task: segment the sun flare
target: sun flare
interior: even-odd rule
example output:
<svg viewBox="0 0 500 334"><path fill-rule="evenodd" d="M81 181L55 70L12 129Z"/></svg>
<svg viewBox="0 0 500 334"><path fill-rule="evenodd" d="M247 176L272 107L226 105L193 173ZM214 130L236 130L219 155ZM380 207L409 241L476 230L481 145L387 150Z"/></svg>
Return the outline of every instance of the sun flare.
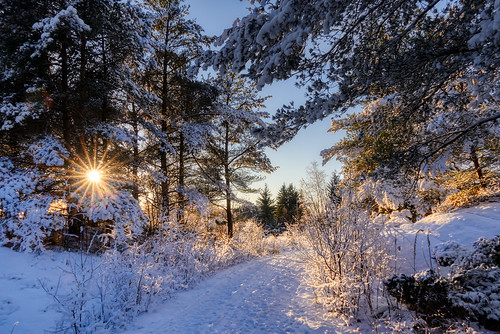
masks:
<svg viewBox="0 0 500 334"><path fill-rule="evenodd" d="M87 178L90 182L95 183L99 183L101 180L101 172L98 170L97 170L94 169L87 172Z"/></svg>
<svg viewBox="0 0 500 334"><path fill-rule="evenodd" d="M91 201L98 200L106 196L111 196L116 193L115 185L119 180L111 176L116 174L114 168L117 164L114 158L108 158L106 149L101 153L98 159L96 147L90 153L88 148L84 147L84 151L82 155L76 156L72 163L74 167L71 178L74 191L81 194L81 200L90 199Z"/></svg>

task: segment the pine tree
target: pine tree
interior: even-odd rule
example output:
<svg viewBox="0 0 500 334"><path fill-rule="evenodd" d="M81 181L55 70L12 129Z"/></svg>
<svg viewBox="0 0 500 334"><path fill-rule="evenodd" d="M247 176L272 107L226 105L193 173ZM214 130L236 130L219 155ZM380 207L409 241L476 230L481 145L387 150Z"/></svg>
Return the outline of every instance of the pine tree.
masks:
<svg viewBox="0 0 500 334"><path fill-rule="evenodd" d="M252 183L261 179L256 173L263 172L271 173L274 169L266 155L260 139L256 137L255 131L263 129L266 125L263 119L269 115L261 110L265 99L258 96L255 86L233 73L229 73L225 76L219 76L213 84L219 89L219 96L213 112L215 116L211 121L211 128L210 133L206 140L205 154L196 158L201 172L207 183L207 189L211 195L213 204L223 201L228 227L228 235L232 238L234 221L232 211L233 202L238 200L236 192L255 192L249 187Z"/></svg>
<svg viewBox="0 0 500 334"><path fill-rule="evenodd" d="M287 186L283 184L279 191L276 199L275 212L275 216L280 227L283 228L285 223L294 223L298 222L302 215L301 201L299 192L295 188L292 183Z"/></svg>
<svg viewBox="0 0 500 334"><path fill-rule="evenodd" d="M257 200L257 205L259 208L259 221L267 230L272 230L276 228L276 220L274 214L275 209L274 202L272 198L270 191L266 183L265 188L261 190L259 198Z"/></svg>
<svg viewBox="0 0 500 334"><path fill-rule="evenodd" d="M235 71L244 71L261 86L299 74L299 84L307 87L308 99L302 107L286 106L275 114L276 126L267 128L267 134L278 144L288 141L305 125L330 115L342 116L355 105L365 106L364 111L343 123L349 128L358 127L359 132L343 147L367 177L378 179L397 178L412 169L417 174L421 167L439 166L454 151L469 156L477 175L481 179L483 164L473 156L475 151L492 152L492 146L479 139L492 137L497 141L499 136L498 87L500 60L499 28L494 18L500 9L500 4L493 0L469 1L392 1L380 0L367 3L363 0L326 2L293 0L289 1L267 0L253 3L256 8L236 25L226 30L219 40L220 50L207 52L202 62L223 72L231 66ZM359 144L365 152L377 152L358 157L355 150ZM334 149L325 155L327 159L336 154ZM333 124L337 130L343 128L338 124Z"/></svg>
<svg viewBox="0 0 500 334"><path fill-rule="evenodd" d="M188 7L178 0L149 0L145 2L153 17L153 40L151 44L154 51L149 65L144 70L142 79L146 88L157 96L157 103L143 114L147 121L146 127L151 139L148 144L152 149L151 163L160 167L150 174L154 189L151 195L153 202L160 201L153 206L159 210L159 216L167 217L177 205L176 201L183 203L183 193L185 187L183 165L185 143L192 132L182 130L185 123L184 115L194 110L185 110L185 83L190 81L187 78L187 70L192 60L202 52L203 47L209 43L210 39L203 35L203 29L192 20L188 19Z"/></svg>

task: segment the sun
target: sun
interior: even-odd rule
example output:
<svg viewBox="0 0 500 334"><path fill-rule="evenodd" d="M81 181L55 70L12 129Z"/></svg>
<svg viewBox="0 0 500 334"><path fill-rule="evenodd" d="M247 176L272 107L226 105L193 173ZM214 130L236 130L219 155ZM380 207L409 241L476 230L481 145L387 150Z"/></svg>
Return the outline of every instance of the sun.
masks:
<svg viewBox="0 0 500 334"><path fill-rule="evenodd" d="M114 188L111 183L114 180L109 177L109 167L103 166L98 167L94 165L93 165L84 164L80 165L80 171L74 171L74 179L77 181L73 184L77 187L76 191L78 192L83 191L83 197L89 195L92 199L97 198L101 198L104 196L114 193Z"/></svg>
<svg viewBox="0 0 500 334"><path fill-rule="evenodd" d="M89 170L86 175L88 180L89 181L93 183L97 183L101 182L101 173L99 170L93 169L91 170Z"/></svg>
<svg viewBox="0 0 500 334"><path fill-rule="evenodd" d="M114 185L120 181L117 179L112 177L111 175L116 175L115 170L112 166L117 165L114 158L109 159L107 156L107 149L101 154L99 159L97 156L97 149L95 148L89 153L89 149L84 146L84 153L80 156L76 156L74 160L72 160L73 169L70 177L73 181L72 183L73 191L81 194L81 201L85 198L90 198L91 201L98 200L108 196L113 196L117 190Z"/></svg>

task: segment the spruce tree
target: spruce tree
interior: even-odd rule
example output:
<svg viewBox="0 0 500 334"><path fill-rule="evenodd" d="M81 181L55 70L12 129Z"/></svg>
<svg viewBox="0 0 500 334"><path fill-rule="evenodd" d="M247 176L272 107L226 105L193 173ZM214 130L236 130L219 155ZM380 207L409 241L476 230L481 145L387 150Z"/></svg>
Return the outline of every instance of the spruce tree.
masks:
<svg viewBox="0 0 500 334"><path fill-rule="evenodd" d="M274 202L272 198L271 193L266 183L263 190L261 190L259 198L257 200L257 205L259 208L259 220L262 225L267 229L272 230L276 228L276 220L274 214L275 209Z"/></svg>
<svg viewBox="0 0 500 334"><path fill-rule="evenodd" d="M341 184L340 186L341 179L339 175L335 172L333 173L332 173L331 177L327 185L328 198L329 204L336 206L340 205L342 201L341 188L340 190Z"/></svg>
<svg viewBox="0 0 500 334"><path fill-rule="evenodd" d="M293 223L298 222L302 215L300 195L297 189L290 183L287 187L284 183L280 189L277 196L276 200L275 211L275 216L277 220L279 227L283 228L285 223Z"/></svg>

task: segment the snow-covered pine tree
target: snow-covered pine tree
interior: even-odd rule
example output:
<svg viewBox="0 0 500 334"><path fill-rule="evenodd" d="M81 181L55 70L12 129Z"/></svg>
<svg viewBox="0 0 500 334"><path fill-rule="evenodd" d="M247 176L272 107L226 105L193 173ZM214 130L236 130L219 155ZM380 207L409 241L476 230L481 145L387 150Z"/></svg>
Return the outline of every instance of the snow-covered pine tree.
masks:
<svg viewBox="0 0 500 334"><path fill-rule="evenodd" d="M119 99L134 89L130 75L130 65L141 51L143 38L147 35L147 23L140 7L132 4L110 0L81 2L55 1L2 2L0 26L3 32L0 60L3 73L0 82L3 89L0 96L1 145L7 148L2 155L10 160L12 173L9 177L17 173L33 173L42 186L37 186L35 194L49 204L49 208L37 209L50 213L56 210L65 217L65 228L71 228L75 235L82 235L81 227L104 221L95 215L96 209L89 198L90 192L77 191L80 182L84 182L86 172L92 168L110 167L108 161L101 161L110 150L114 149L113 136L97 134L97 129L114 127L127 113ZM120 199L111 204L115 208L111 225L112 229L123 212L141 212L137 202L131 201L120 183L115 182L106 189L114 189L118 192L106 200ZM141 221L140 215L123 219L130 232L131 221ZM25 223L20 212L10 212L19 219L19 224ZM42 235L50 235L51 229L44 228ZM22 20L18 20L18 14L22 13Z"/></svg>
<svg viewBox="0 0 500 334"><path fill-rule="evenodd" d="M480 143L471 142L468 138L483 136L498 138L498 103L500 91L498 85L500 58L500 27L497 20L500 4L495 0L399 1L378 0L332 1L315 0L306 2L297 0L283 1L251 1L255 8L250 14L238 21L219 38L220 50L207 52L200 62L223 72L230 67L235 71L245 71L262 86L297 75L300 83L308 89L308 100L304 105L296 108L292 105L283 108L275 114L276 126L268 128L268 135L278 143L288 141L302 126L331 115L340 116L352 107L385 101L390 103L390 114L381 112L383 108L374 108L370 122L395 122L400 125L401 137L383 139L391 134L378 133L378 139L387 162L378 171L388 171L382 177L389 177L399 174L401 168L442 161L453 146L461 146L471 153L470 147L485 147ZM439 131L422 128L427 120L439 121ZM400 142L418 133L420 144ZM463 112L457 113L451 109L463 108Z"/></svg>
<svg viewBox="0 0 500 334"><path fill-rule="evenodd" d="M193 94L210 95L209 89L202 93L201 85L196 89L196 83L187 79L187 70L194 58L201 54L203 47L209 44L210 39L203 34L203 30L195 21L188 19L188 7L178 0L159 1L155 0L149 0L144 2L152 16L153 28L152 52L149 65L145 67L141 77L145 88L156 95L157 101L150 109L143 113L143 117L146 121L149 138L147 145L151 154L148 158L151 166L159 166L159 168L153 167L149 172L152 188L148 197L150 201L154 202L154 214L164 220L178 206L176 202L184 203L186 189L184 160L186 156L186 145L196 144L203 129L192 127L194 119L186 120L183 116L195 113L197 108L204 108L203 104L210 104L210 100L201 103L202 98L198 98L198 105L186 105L187 90L194 88Z"/></svg>
<svg viewBox="0 0 500 334"><path fill-rule="evenodd" d="M262 120L269 115L260 110L264 105L265 98L259 97L254 85L238 75L229 72L224 76L218 76L213 83L219 89L219 95L213 111L215 115L211 122L211 128L205 146L204 154L200 154L196 159L202 175L205 179L206 188L214 205L224 201L222 206L225 210L228 227L228 235L232 238L234 221L232 210L233 202L238 200L236 192L253 192L249 185L261 178L255 173L264 172L268 173L274 170L264 151L261 141L256 137L255 132L266 128L266 123Z"/></svg>

